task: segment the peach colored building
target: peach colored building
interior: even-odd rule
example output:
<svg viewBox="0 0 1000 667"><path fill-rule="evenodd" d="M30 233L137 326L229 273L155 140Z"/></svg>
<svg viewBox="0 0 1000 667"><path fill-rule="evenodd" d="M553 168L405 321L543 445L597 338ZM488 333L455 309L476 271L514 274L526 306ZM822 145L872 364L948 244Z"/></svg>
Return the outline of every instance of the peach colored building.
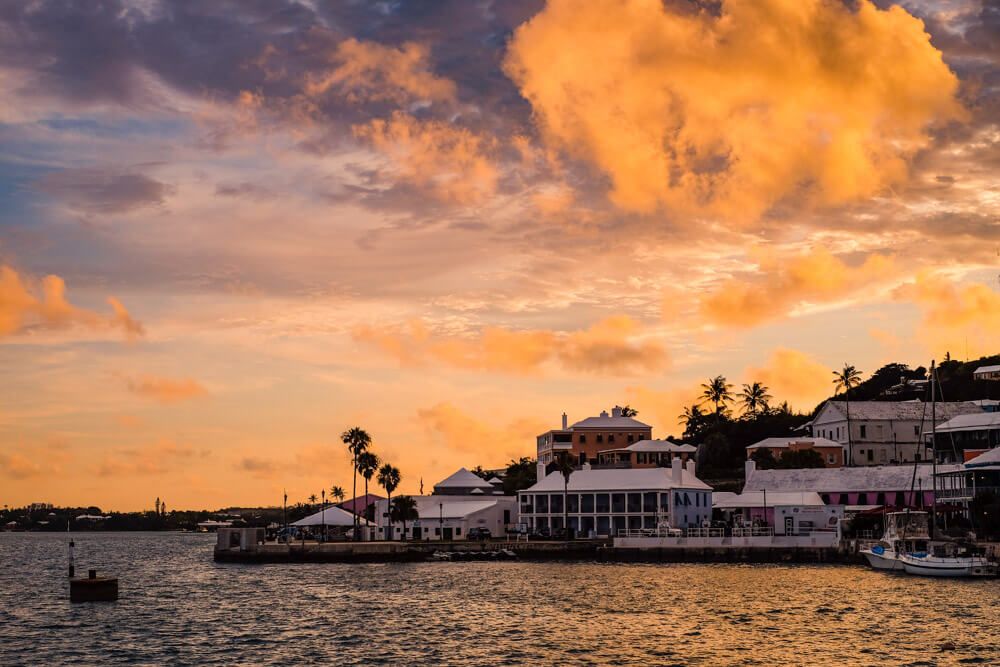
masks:
<svg viewBox="0 0 1000 667"><path fill-rule="evenodd" d="M632 417L623 416L621 407L615 406L610 415L604 410L599 416L586 418L569 426L566 414L562 415L562 428L548 431L537 437L537 459L539 463L547 464L552 462L557 452L570 451L580 464L587 463L597 464L600 452L607 450L620 449L641 441L652 439L652 427Z"/></svg>
<svg viewBox="0 0 1000 667"><path fill-rule="evenodd" d="M838 468L844 466L844 446L831 440L820 437L773 437L765 439L747 447L747 458L750 459L755 451L766 449L770 450L775 459L780 459L784 453L791 451L814 450L821 455L826 468Z"/></svg>
<svg viewBox="0 0 1000 667"><path fill-rule="evenodd" d="M605 450L598 453L598 464L601 466L638 468L669 467L675 457L685 462L697 452L697 448L691 445L678 443L667 440L642 440L624 448Z"/></svg>

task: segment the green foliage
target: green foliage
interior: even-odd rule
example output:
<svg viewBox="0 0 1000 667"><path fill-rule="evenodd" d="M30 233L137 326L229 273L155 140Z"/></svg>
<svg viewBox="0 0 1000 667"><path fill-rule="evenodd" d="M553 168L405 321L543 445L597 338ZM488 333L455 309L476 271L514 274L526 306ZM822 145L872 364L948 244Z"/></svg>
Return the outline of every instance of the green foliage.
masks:
<svg viewBox="0 0 1000 667"><path fill-rule="evenodd" d="M823 468L825 465L822 455L814 449L803 449L801 450L792 450L785 452L778 458L776 467L780 469Z"/></svg>
<svg viewBox="0 0 1000 667"><path fill-rule="evenodd" d="M535 484L537 480L537 472L536 463L534 459L527 457L523 457L517 460L512 460L508 466L503 481L503 489L505 494L510 495L516 494L518 491L529 488Z"/></svg>
<svg viewBox="0 0 1000 667"><path fill-rule="evenodd" d="M395 498L392 502L390 512L391 519L395 522L402 522L413 521L419 519L419 515L416 502L411 496L403 495Z"/></svg>
<svg viewBox="0 0 1000 667"><path fill-rule="evenodd" d="M777 466L777 461L772 451L766 447L761 449L756 449L751 453L750 458L755 464L757 468L762 470L775 469Z"/></svg>

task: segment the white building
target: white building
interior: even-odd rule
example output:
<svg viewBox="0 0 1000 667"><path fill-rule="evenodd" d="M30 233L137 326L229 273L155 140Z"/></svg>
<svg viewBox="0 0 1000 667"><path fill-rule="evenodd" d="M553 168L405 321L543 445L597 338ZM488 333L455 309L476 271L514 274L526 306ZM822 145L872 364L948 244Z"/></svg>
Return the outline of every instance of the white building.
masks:
<svg viewBox="0 0 1000 667"><path fill-rule="evenodd" d="M517 499L513 496L505 496L493 485L465 469L461 469L434 485L434 494L425 496L411 496L415 501L418 519L407 522L404 536L402 522L392 521L392 540L464 540L471 528L487 528L493 537L503 537L517 525ZM383 539L389 538L389 499L383 499L375 502L375 517L379 536Z"/></svg>
<svg viewBox="0 0 1000 667"><path fill-rule="evenodd" d="M979 367L974 371L973 376L974 380L985 381L989 380L996 381L1000 381L1000 365L991 365L989 366L985 366Z"/></svg>
<svg viewBox="0 0 1000 667"><path fill-rule="evenodd" d="M819 531L833 531L844 515L844 507L840 505L827 505L819 494L813 491L792 491L778 492L754 491L740 494L718 492L713 495L713 507L732 523L747 526L757 521L765 521L767 525L773 527L775 535L796 535L809 534Z"/></svg>
<svg viewBox="0 0 1000 667"><path fill-rule="evenodd" d="M922 431L930 427L932 418L932 404L918 401L858 401L850 403L851 452L846 451L848 443L848 408L846 402L830 400L825 403L811 423L812 435L833 440L845 447L846 466L873 466L928 459ZM935 418L938 425L961 414L977 414L983 410L972 402L938 402L935 407Z"/></svg>
<svg viewBox="0 0 1000 667"><path fill-rule="evenodd" d="M662 526L680 528L700 526L711 518L711 488L695 476L694 461L688 461L686 469L678 457L668 469L663 467L632 469L594 469L587 466L570 474L565 499L569 528L582 537L608 537L625 530L652 529ZM533 530L558 530L564 527L564 479L561 473L555 472L543 477L531 488L519 492L519 510L521 523Z"/></svg>

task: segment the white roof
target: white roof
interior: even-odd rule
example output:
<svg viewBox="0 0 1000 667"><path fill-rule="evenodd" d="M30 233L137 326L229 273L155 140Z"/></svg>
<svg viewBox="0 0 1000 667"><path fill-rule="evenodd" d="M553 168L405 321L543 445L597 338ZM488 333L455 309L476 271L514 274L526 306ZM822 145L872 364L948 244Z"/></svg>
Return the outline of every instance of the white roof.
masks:
<svg viewBox="0 0 1000 667"><path fill-rule="evenodd" d="M929 422L931 417L931 404L918 401L851 401L850 406L850 415L852 420L918 420L924 419ZM956 401L952 402L938 402L935 407L937 420L940 422L962 414L974 414L982 411L980 407L969 401ZM847 410L845 402L829 400L814 421L825 423L830 420L819 420L820 416L829 409L839 414L839 418L846 419Z"/></svg>
<svg viewBox="0 0 1000 667"><path fill-rule="evenodd" d="M1000 413L981 412L977 414L968 414L960 415L936 426L937 433L989 429L996 428L1000 429ZM925 428L925 434L929 434L933 431L929 428Z"/></svg>
<svg viewBox="0 0 1000 667"><path fill-rule="evenodd" d="M478 488L491 491L493 485L463 467L448 477L434 485L434 489L447 489L451 488L460 489L471 489Z"/></svg>
<svg viewBox="0 0 1000 667"><path fill-rule="evenodd" d="M496 506L500 500L496 499L455 500L451 499L443 500L441 496L412 496L416 503L418 515L421 520L446 519L461 519L467 516Z"/></svg>
<svg viewBox="0 0 1000 667"><path fill-rule="evenodd" d="M727 492L719 492L713 493L712 503L713 508L726 509L749 508L757 508L766 506L770 507L781 506L797 506L801 507L826 506L819 494L813 491L780 492L767 494L757 491L738 494Z"/></svg>
<svg viewBox="0 0 1000 667"><path fill-rule="evenodd" d="M609 416L606 412L602 412L600 416L587 418L577 422L571 426L572 429L587 428L598 428L607 429L611 428L634 429L647 429L652 427L631 417Z"/></svg>
<svg viewBox="0 0 1000 667"><path fill-rule="evenodd" d="M576 470L570 476L567 490L579 492L595 491L662 490L678 488L687 489L712 490L709 486L700 480L688 470L682 470L681 484L675 484L672 476L673 468L647 468L643 469L630 468L626 469L604 469ZM524 492L550 492L563 491L565 481L561 473L553 472Z"/></svg>
<svg viewBox="0 0 1000 667"><path fill-rule="evenodd" d="M818 437L770 437L746 447L749 449L776 449L787 448L793 443L816 446L814 447L843 447L841 444L826 438Z"/></svg>
<svg viewBox="0 0 1000 667"><path fill-rule="evenodd" d="M916 485L913 480L914 465L900 465L832 468L754 470L744 486L744 491L767 489L768 493L787 491L814 491L818 493L907 491L911 488L932 490L932 464L917 464ZM939 474L956 470L960 467L955 464L937 466Z"/></svg>
<svg viewBox="0 0 1000 667"><path fill-rule="evenodd" d="M487 480L489 484L496 485L501 485L503 484L503 480L496 476L494 476Z"/></svg>
<svg viewBox="0 0 1000 667"><path fill-rule="evenodd" d="M966 462L964 467L971 468L976 468L984 466L1000 464L1000 447L998 447L987 451Z"/></svg>
<svg viewBox="0 0 1000 667"><path fill-rule="evenodd" d="M328 526L354 526L355 515L336 506L331 506L326 509L308 516L290 524L293 526L319 526L324 524ZM368 523L364 518L358 517L361 526Z"/></svg>
<svg viewBox="0 0 1000 667"><path fill-rule="evenodd" d="M685 453L693 453L697 451L697 448L691 445L673 442L668 440L646 439L634 443L624 448L624 451L643 452Z"/></svg>
<svg viewBox="0 0 1000 667"><path fill-rule="evenodd" d="M974 371L974 375L981 373L989 373L1000 372L1000 365L991 365L989 366L985 366L979 367Z"/></svg>

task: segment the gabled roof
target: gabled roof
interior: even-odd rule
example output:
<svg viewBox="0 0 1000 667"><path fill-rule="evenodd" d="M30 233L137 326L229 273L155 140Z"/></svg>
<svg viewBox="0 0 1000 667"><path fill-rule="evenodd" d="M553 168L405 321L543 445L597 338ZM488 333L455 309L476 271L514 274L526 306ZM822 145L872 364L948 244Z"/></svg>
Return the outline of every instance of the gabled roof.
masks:
<svg viewBox="0 0 1000 667"><path fill-rule="evenodd" d="M448 477L434 485L434 489L473 489L478 488L487 491L491 491L493 487L490 483L463 467Z"/></svg>
<svg viewBox="0 0 1000 667"><path fill-rule="evenodd" d="M832 447L843 448L841 444L826 438L818 437L770 437L746 447L749 449L777 449L788 448L792 443L810 445L817 447Z"/></svg>
<svg viewBox="0 0 1000 667"><path fill-rule="evenodd" d="M976 468L991 465L1000 465L1000 448L994 448L983 453L970 460L965 463L965 468Z"/></svg>
<svg viewBox="0 0 1000 667"><path fill-rule="evenodd" d="M362 525L367 524L366 520L336 506L332 506L292 523L293 526L318 526L324 524L328 526L353 526L356 519Z"/></svg>
<svg viewBox="0 0 1000 667"><path fill-rule="evenodd" d="M494 507L499 503L505 503L502 507L507 508L517 502L515 497L502 497L484 498L477 496L430 496L411 496L415 502L419 519L423 522L434 522L440 519L460 519L475 513ZM380 511L378 518L379 523L384 523L385 519L380 516Z"/></svg>
<svg viewBox="0 0 1000 667"><path fill-rule="evenodd" d="M697 448L691 445L673 442L668 440L646 439L634 443L624 448L625 451L640 452L686 453L693 453L697 451Z"/></svg>
<svg viewBox="0 0 1000 667"><path fill-rule="evenodd" d="M813 491L778 492L765 494L762 492L754 491L740 494L725 492L719 492L713 493L712 502L713 508L726 509L772 507L781 506L796 506L805 507L826 506L819 494Z"/></svg>
<svg viewBox="0 0 1000 667"><path fill-rule="evenodd" d="M982 366L975 369L974 374L985 373L989 373L1000 372L1000 365L992 365L988 366Z"/></svg>
<svg viewBox="0 0 1000 667"><path fill-rule="evenodd" d="M915 490L929 490L933 488L931 464L918 464L916 475L916 484L914 484L914 466L910 465L828 468L753 470L744 486L744 491L756 491L767 488L768 493L787 491L814 491L818 493L910 491L911 487ZM937 465L938 474L960 469L958 464Z"/></svg>
<svg viewBox="0 0 1000 667"><path fill-rule="evenodd" d="M850 416L852 420L919 420L923 419L930 423L931 415L931 404L918 401L851 401L850 406ZM950 402L939 402L934 406L938 423L962 414L973 414L982 412L980 407L969 401L954 401ZM826 401L820 414L828 410L837 412L840 418L846 419L847 409L845 401Z"/></svg>
<svg viewBox="0 0 1000 667"><path fill-rule="evenodd" d="M503 480L496 476L494 476L487 480L488 484L495 485L501 485L503 484Z"/></svg>
<svg viewBox="0 0 1000 667"><path fill-rule="evenodd" d="M1000 413L996 412L983 412L976 414L970 414L960 415L936 426L936 433L991 429L1000 429ZM931 429L927 426L924 431L927 435L931 433Z"/></svg>
<svg viewBox="0 0 1000 667"><path fill-rule="evenodd" d="M571 429L590 428L599 428L606 429L611 428L634 429L648 429L652 427L631 417L620 417L610 416L606 413L603 413L599 416L586 418L573 424Z"/></svg>
<svg viewBox="0 0 1000 667"><path fill-rule="evenodd" d="M338 503L337 506L345 510L359 514L363 514L366 508L377 501L384 499L384 497L371 493Z"/></svg>
<svg viewBox="0 0 1000 667"><path fill-rule="evenodd" d="M574 471L570 476L567 490L581 492L592 491L665 490L677 488L684 489L711 490L711 488L688 470L683 470L680 484L674 483L671 468L648 468L642 469L631 468L627 469L586 469ZM564 488L564 477L558 473L551 473L524 492L561 492Z"/></svg>

